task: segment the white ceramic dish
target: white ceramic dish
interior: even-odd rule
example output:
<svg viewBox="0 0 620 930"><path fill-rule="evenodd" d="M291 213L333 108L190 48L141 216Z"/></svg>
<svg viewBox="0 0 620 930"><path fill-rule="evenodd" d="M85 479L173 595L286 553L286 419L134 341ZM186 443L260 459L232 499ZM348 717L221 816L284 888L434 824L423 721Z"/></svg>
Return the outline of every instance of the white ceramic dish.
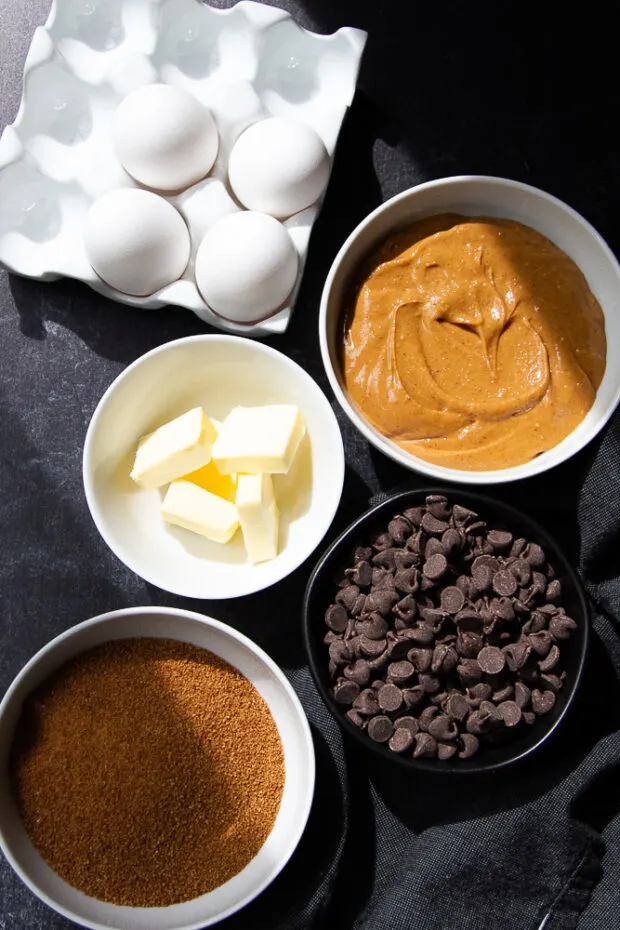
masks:
<svg viewBox="0 0 620 930"><path fill-rule="evenodd" d="M227 190L227 163L232 145L246 127L269 115L293 117L315 128L332 157L341 124L353 96L367 33L347 27L325 37L300 28L286 11L247 0L227 10L215 9L198 0L53 0L47 23L35 31L25 67L23 95L18 115L0 138L0 261L16 273L45 280L66 276L76 278L117 301L150 308L171 304L189 308L211 325L228 331L261 336L286 330L303 271L310 233L320 206L320 201L284 222L299 254L299 274L289 304L265 321L249 326L232 324L213 314L201 297L193 279L193 260L203 235L219 218L240 209ZM120 101L134 88L157 81L177 85L191 92L212 111L220 132L220 151L210 176L170 199L188 221L192 243L191 260L183 277L147 298L130 297L110 288L94 273L86 257L81 232L87 210L94 199L112 188L135 185L116 160L111 139L111 120Z"/></svg>
<svg viewBox="0 0 620 930"><path fill-rule="evenodd" d="M337 400L351 421L376 448L406 468L440 480L482 485L501 483L534 476L559 464L580 450L603 428L620 400L620 366L614 348L620 340L620 265L603 239L587 221L565 203L538 189L515 181L485 176L456 176L428 182L398 194L379 207L360 223L341 248L329 272L322 295L319 324L322 359ZM340 321L344 300L361 261L379 242L400 228L422 217L447 212L508 218L530 226L545 235L574 260L584 274L604 313L608 350L606 371L593 406L582 423L557 446L525 464L500 470L472 471L453 469L435 465L406 452L367 422L349 398L342 377L339 360Z"/></svg>
<svg viewBox="0 0 620 930"><path fill-rule="evenodd" d="M96 409L86 435L83 464L84 485L89 508L100 534L121 561L149 582L179 595L204 599L232 598L261 590L284 578L310 556L329 528L340 500L344 478L344 451L339 427L331 406L318 386L300 366L275 350L258 342L237 337L205 335L185 338L162 346L144 355L124 371L107 390ZM208 414L222 420L235 405L256 406L269 403L293 403L300 407L308 430L288 475L274 475L274 487L281 514L279 555L273 560L255 565L248 563L240 531L228 545L220 545L188 531L165 523L160 513L162 490L143 492L129 477L139 437L187 410L202 405Z"/></svg>
<svg viewBox="0 0 620 930"><path fill-rule="evenodd" d="M284 867L297 846L305 827L313 798L315 771L314 751L309 725L297 696L278 666L251 640L224 624L196 613L169 608L139 607L110 612L83 622L52 640L31 659L14 680L0 704L0 848L20 878L43 902L69 919L95 930L195 930L211 925L237 911L263 891ZM135 908L118 906L96 900L71 887L46 864L29 839L12 798L7 775L7 758L23 700L56 669L74 656L105 642L130 637L171 638L208 649L233 665L252 682L268 705L282 739L286 774L282 802L272 832L255 858L236 876L215 890L192 901L163 908Z"/></svg>

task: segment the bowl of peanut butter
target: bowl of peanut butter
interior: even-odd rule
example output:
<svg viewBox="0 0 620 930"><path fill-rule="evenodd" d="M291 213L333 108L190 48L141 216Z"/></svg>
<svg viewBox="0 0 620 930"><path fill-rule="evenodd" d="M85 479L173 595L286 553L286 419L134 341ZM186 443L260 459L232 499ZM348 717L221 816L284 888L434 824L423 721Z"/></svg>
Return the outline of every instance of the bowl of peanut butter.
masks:
<svg viewBox="0 0 620 930"><path fill-rule="evenodd" d="M604 426L620 399L620 368L607 350L620 340L620 264L597 231L568 205L539 189L512 180L480 176L459 176L427 182L395 196L370 214L352 233L333 262L322 296L319 327L322 357L334 394L351 421L376 448L407 468L436 478L473 484L499 483L528 477L550 469L582 449Z"/></svg>

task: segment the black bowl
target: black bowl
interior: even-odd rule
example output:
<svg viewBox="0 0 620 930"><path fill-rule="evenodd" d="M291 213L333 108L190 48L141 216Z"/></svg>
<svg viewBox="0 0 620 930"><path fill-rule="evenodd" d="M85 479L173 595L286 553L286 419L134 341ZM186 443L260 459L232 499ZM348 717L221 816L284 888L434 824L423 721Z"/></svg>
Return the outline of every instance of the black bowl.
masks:
<svg viewBox="0 0 620 930"><path fill-rule="evenodd" d="M441 489L424 488L396 493L363 514L342 533L325 552L312 572L306 589L303 607L304 639L311 672L322 698L342 729L362 746L406 770L439 773L488 773L495 772L526 758L550 738L566 715L579 686L586 658L590 633L590 620L588 602L579 577L552 536L529 516L504 503L482 495L451 488ZM450 501L462 504L480 514L481 518L503 525L517 535L541 544L562 585L565 612L579 624L571 637L562 644L562 664L566 672L566 679L552 710L527 727L520 727L511 740L485 749L480 754L465 760L455 758L449 762L422 758L416 759L400 756L382 744L374 742L345 717L345 709L336 703L329 690L327 646L322 642L326 629L324 615L337 590L334 579L339 571L348 564L351 550L374 533L384 531L390 519L408 507L423 504L428 494L445 494Z"/></svg>

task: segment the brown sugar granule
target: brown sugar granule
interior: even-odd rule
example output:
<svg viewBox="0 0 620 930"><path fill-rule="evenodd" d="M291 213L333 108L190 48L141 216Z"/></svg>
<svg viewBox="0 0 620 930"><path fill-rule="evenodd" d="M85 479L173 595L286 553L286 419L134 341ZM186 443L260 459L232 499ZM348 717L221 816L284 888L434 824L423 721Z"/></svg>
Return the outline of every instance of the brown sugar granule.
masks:
<svg viewBox="0 0 620 930"><path fill-rule="evenodd" d="M219 886L243 869L261 848L272 829L281 801L285 775L283 751L277 727L262 696L238 670L206 650L172 640L146 638L115 641L94 648L63 666L26 699L15 733L10 762L13 791L28 834L47 863L65 880L88 895L119 905L150 907L170 905L195 898Z"/></svg>

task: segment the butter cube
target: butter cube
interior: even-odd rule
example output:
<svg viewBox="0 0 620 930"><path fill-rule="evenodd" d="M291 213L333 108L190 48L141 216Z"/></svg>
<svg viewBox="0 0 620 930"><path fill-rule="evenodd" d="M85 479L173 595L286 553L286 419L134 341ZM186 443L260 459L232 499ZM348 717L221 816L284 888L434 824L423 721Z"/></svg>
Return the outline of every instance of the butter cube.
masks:
<svg viewBox="0 0 620 930"><path fill-rule="evenodd" d="M232 538L239 526L238 514L235 505L186 480L179 480L171 483L161 505L161 511L164 519L168 522L186 529L219 543L226 543Z"/></svg>
<svg viewBox="0 0 620 930"><path fill-rule="evenodd" d="M305 432L305 424L301 413L295 405L267 405L260 407L237 407L227 416L212 449L213 460L221 474L241 473L258 474L285 474L289 469Z"/></svg>
<svg viewBox="0 0 620 930"><path fill-rule="evenodd" d="M275 558L278 550L279 512L274 496L272 480L270 474L249 475L241 473L238 477L236 503L245 545L250 561L256 563Z"/></svg>
<svg viewBox="0 0 620 930"><path fill-rule="evenodd" d="M197 407L163 425L140 441L131 473L131 478L145 490L153 490L206 465L211 459L211 447L217 436L216 429L201 407Z"/></svg>

